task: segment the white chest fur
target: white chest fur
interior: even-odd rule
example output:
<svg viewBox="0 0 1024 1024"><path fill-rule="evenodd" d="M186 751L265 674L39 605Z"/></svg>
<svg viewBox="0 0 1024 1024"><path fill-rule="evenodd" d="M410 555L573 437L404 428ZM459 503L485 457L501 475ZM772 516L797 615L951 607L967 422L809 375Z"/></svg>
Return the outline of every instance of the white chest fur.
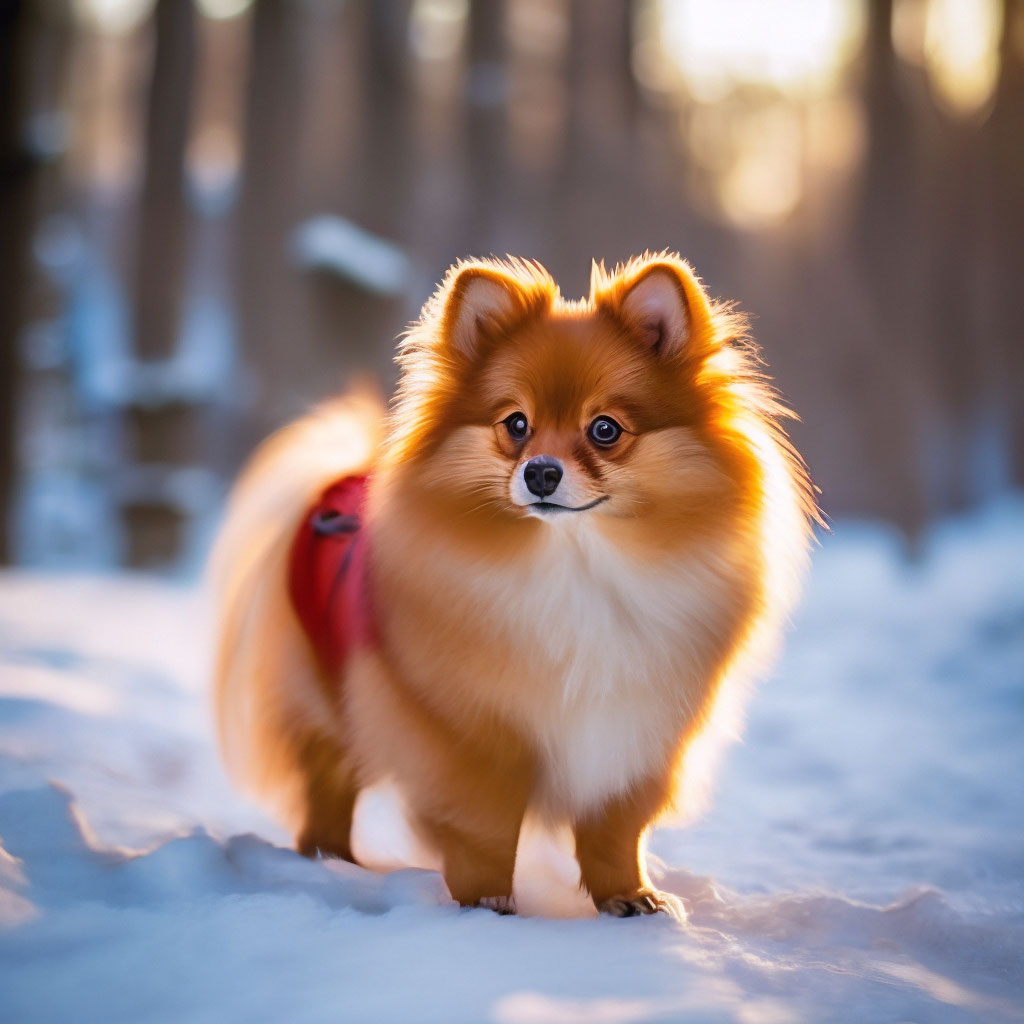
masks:
<svg viewBox="0 0 1024 1024"><path fill-rule="evenodd" d="M731 566L716 564L714 557L676 559L642 569L584 524L553 523L543 556L520 601L509 603L521 616L517 625L536 644L537 657L530 668L547 699L520 709L542 755L542 773L536 800L543 809L558 816L587 811L644 776L670 756L683 730L701 706L711 681L714 638L721 630L737 582Z"/></svg>

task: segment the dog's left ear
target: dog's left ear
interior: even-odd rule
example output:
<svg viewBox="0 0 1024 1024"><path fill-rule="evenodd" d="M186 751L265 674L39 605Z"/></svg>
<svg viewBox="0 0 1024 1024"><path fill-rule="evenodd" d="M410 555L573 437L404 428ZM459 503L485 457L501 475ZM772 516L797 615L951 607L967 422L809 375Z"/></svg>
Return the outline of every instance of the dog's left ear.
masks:
<svg viewBox="0 0 1024 1024"><path fill-rule="evenodd" d="M609 277L601 267L595 266L592 278L592 303L615 316L634 334L643 346L661 356L671 358L702 342L710 312L706 295L689 267L678 257L660 257L652 260L642 260Z"/></svg>
<svg viewBox="0 0 1024 1024"><path fill-rule="evenodd" d="M457 266L450 271L440 290L442 304L441 323L442 334L456 351L469 358L475 357L484 345L498 337L504 331L549 306L557 289L547 273L538 265L518 262L478 261Z"/></svg>

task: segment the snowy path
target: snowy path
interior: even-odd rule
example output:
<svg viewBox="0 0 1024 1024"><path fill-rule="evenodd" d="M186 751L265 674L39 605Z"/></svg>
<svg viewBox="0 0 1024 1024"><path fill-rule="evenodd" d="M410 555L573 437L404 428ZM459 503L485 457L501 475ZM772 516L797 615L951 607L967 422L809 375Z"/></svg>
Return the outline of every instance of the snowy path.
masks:
<svg viewBox="0 0 1024 1024"><path fill-rule="evenodd" d="M0 575L0 1021L492 1021L504 1024L676 1021L1024 1021L1024 506L1019 501L935 533L920 564L906 565L884 531L842 526L817 555L811 590L776 675L753 700L746 743L729 752L711 813L690 829L658 829L651 841L651 871L660 884L688 900L691 921L508 918L452 907L436 873L411 870L380 876L340 862L306 862L285 848L285 837L227 786L210 743L204 692L205 637L201 598L192 590L142 579ZM549 906L577 907L564 862L538 863Z"/></svg>

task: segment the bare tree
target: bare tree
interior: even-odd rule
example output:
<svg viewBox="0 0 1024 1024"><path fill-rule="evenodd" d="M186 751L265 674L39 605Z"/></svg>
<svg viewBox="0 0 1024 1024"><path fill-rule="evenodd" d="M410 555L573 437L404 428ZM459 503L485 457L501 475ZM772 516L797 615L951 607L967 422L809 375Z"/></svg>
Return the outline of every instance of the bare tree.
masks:
<svg viewBox="0 0 1024 1024"><path fill-rule="evenodd" d="M195 56L195 15L192 0L158 0L155 11L156 44L145 128L145 161L140 208L138 256L135 286L135 348L141 358L161 358L173 354L177 341L187 253L187 213L184 187L185 159L191 113Z"/></svg>
<svg viewBox="0 0 1024 1024"><path fill-rule="evenodd" d="M853 252L870 306L865 312L860 349L851 360L847 387L857 390L859 413L856 428L862 437L864 468L855 478L873 489L865 504L914 532L927 520L929 501L921 474L925 400L920 387L922 364L916 341L920 336L919 272L914 244L919 228L916 195L915 125L892 41L892 0L878 0L868 6L864 96L867 119L867 145L853 230Z"/></svg>
<svg viewBox="0 0 1024 1024"><path fill-rule="evenodd" d="M995 334L998 340L998 369L992 397L1002 410L1012 461L1013 481L1018 485L1024 482L1024 408L1020 396L1021 383L1024 379L1024 348L1021 325L1021 282L1024 271L1024 144L1024 54L1020 45L1024 24L1024 0L1004 0L1000 73L992 113L987 126L989 215L986 224L991 251L991 275Z"/></svg>
<svg viewBox="0 0 1024 1024"><path fill-rule="evenodd" d="M150 85L145 133L144 166L134 287L134 344L136 357L142 364L172 357L178 343L187 264L188 216L185 193L185 159L191 113L195 56L195 11L191 0L158 0L155 11L155 54ZM191 455L192 407L187 396L170 394L144 386L129 397L126 414L129 442L128 458L135 467L157 468L160 473ZM184 514L162 491L158 476L134 474L122 504L130 564L165 564L179 553ZM139 375L140 384L150 378Z"/></svg>
<svg viewBox="0 0 1024 1024"><path fill-rule="evenodd" d="M295 5L285 0L259 0L252 10L248 79L244 116L243 181L239 213L237 259L237 296L240 319L241 359L257 374L257 406L246 427L243 448L296 411L287 404L288 391L300 392L296 376L301 365L301 321L298 299L287 257L289 236L297 217L298 156L300 152L305 79L303 41Z"/></svg>
<svg viewBox="0 0 1024 1024"><path fill-rule="evenodd" d="M465 131L465 164L468 188L466 200L465 240L471 251L478 255L502 249L497 213L503 207L500 198L506 189L507 117L509 81L507 40L505 35L506 0L483 0L470 5L464 89Z"/></svg>
<svg viewBox="0 0 1024 1024"><path fill-rule="evenodd" d="M16 464L16 423L18 368L18 342L25 314L30 272L30 241L34 212L34 184L36 164L27 139L28 90L27 74L34 43L34 21L30 3L25 0L0 0L0 517L0 562L8 561L11 553L7 519L11 508Z"/></svg>

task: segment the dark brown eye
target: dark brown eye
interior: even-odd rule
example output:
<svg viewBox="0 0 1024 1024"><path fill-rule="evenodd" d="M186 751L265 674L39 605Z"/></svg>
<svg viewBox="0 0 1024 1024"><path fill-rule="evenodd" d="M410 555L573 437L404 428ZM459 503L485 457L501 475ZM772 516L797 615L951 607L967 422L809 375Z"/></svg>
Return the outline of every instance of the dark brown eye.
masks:
<svg viewBox="0 0 1024 1024"><path fill-rule="evenodd" d="M504 419L504 423L509 435L514 441L519 442L525 439L529 432L529 425L525 414L518 412L514 412Z"/></svg>
<svg viewBox="0 0 1024 1024"><path fill-rule="evenodd" d="M588 436L593 443L603 447L609 447L617 441L622 433L622 427L614 420L609 417L602 416L595 419L588 429Z"/></svg>

